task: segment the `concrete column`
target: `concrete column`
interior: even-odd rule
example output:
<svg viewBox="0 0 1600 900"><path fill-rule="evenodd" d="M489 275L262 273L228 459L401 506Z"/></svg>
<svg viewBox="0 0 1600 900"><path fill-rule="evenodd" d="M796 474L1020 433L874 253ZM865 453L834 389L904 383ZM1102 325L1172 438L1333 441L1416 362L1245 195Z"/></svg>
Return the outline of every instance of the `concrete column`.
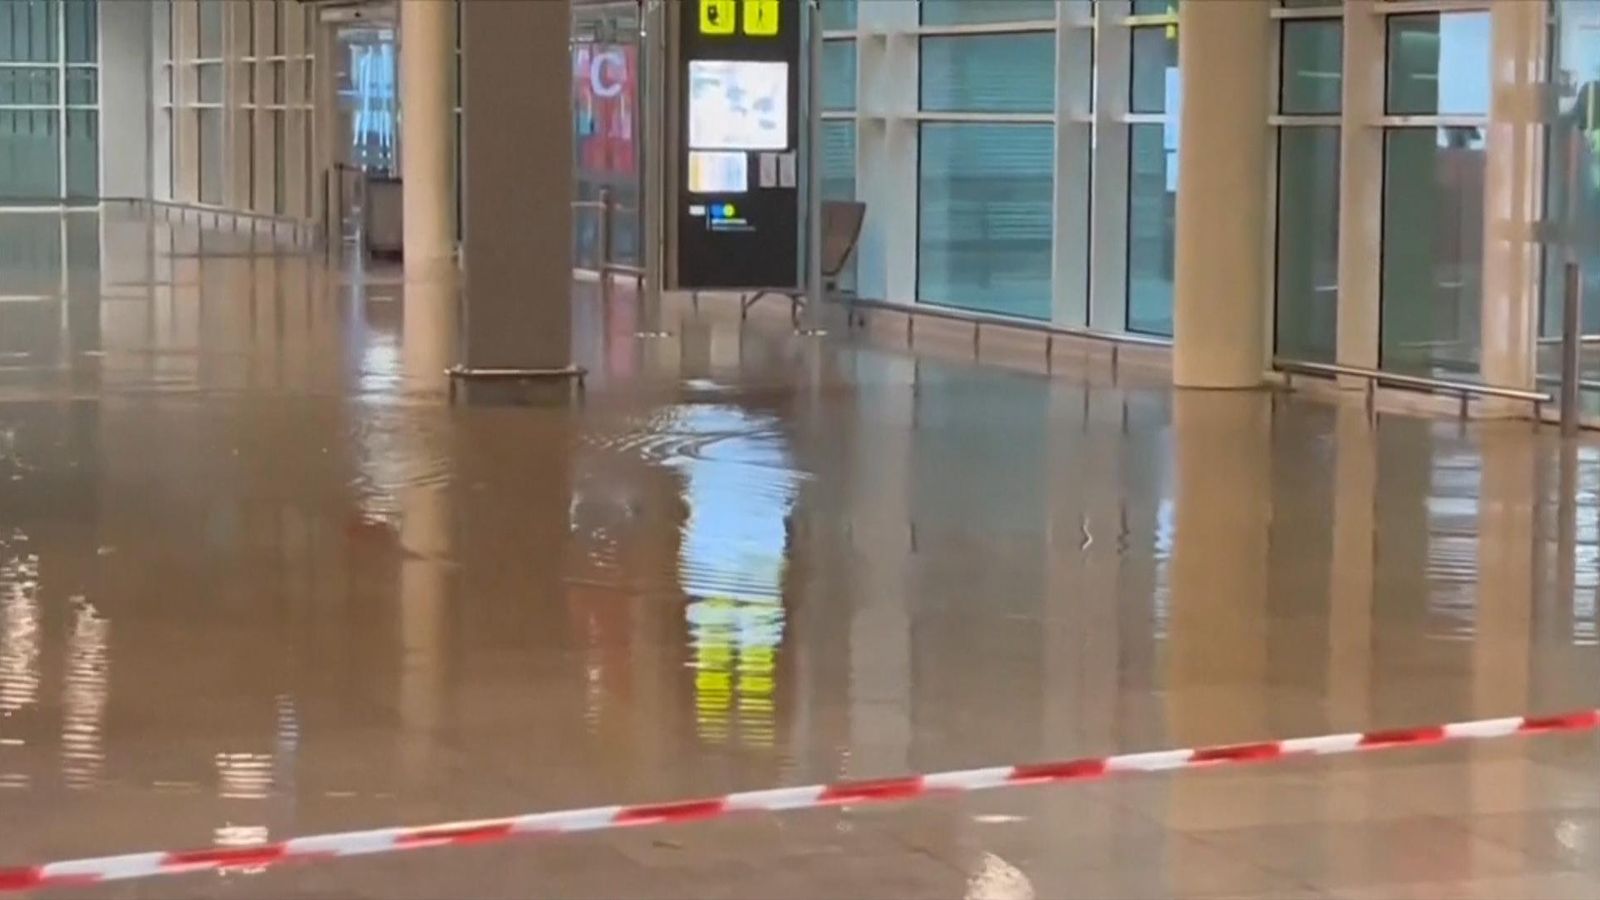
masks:
<svg viewBox="0 0 1600 900"><path fill-rule="evenodd" d="M916 299L918 161L920 133L914 118L918 105L919 42L906 36L919 25L919 9L916 3L859 3L857 98L861 116L857 124L857 198L867 204L868 212L859 244L857 282L861 295L908 303Z"/></svg>
<svg viewBox="0 0 1600 900"><path fill-rule="evenodd" d="M463 322L463 363L470 368L559 369L571 363L571 202L574 192L570 56L570 0L475 0L462 4L463 154L465 312Z"/></svg>
<svg viewBox="0 0 1600 900"><path fill-rule="evenodd" d="M1179 4L1180 68L1184 92L1180 121L1179 195L1177 200L1173 375L1176 386L1200 388L1248 388L1258 385L1267 361L1266 306L1269 296L1266 272L1271 23L1268 4L1253 0L1211 0Z"/></svg>
<svg viewBox="0 0 1600 900"><path fill-rule="evenodd" d="M1545 185L1543 108L1547 8L1537 3L1498 3L1492 9L1491 105L1487 136L1484 199L1483 287L1481 325L1481 363L1484 380L1491 384L1530 389L1535 386L1535 344L1538 334L1542 252L1536 228L1542 216Z"/></svg>
<svg viewBox="0 0 1600 900"><path fill-rule="evenodd" d="M400 148L404 222L403 247L407 281L441 278L454 272L454 174L452 148L455 125L453 92L455 3L438 0L402 0L400 7L400 36L399 63L401 135Z"/></svg>
<svg viewBox="0 0 1600 900"><path fill-rule="evenodd" d="M156 7L149 3L99 5L101 43L100 74L101 196L138 198L151 196L150 171L151 123L155 110L153 98L155 63L152 59L152 15Z"/></svg>

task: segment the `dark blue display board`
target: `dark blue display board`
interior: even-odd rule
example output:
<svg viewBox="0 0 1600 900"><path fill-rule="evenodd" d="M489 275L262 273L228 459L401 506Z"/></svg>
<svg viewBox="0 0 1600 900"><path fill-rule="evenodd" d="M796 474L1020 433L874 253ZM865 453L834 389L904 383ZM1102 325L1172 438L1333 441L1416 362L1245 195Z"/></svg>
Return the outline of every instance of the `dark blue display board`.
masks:
<svg viewBox="0 0 1600 900"><path fill-rule="evenodd" d="M676 285L683 289L798 288L800 281L800 114L802 66L802 12L799 0L688 0L675 4L680 14L676 79L679 111L673 163L676 167Z"/></svg>

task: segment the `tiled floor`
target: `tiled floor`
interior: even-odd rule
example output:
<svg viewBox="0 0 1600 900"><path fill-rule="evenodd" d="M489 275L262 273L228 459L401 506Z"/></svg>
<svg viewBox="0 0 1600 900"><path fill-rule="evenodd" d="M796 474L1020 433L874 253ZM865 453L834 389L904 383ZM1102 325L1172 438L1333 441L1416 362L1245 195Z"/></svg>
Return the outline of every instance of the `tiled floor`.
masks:
<svg viewBox="0 0 1600 900"><path fill-rule="evenodd" d="M3 234L51 234L0 260L0 284L25 284L0 314L0 864L619 802L665 800L745 788L1594 706L1600 701L1598 456L1520 422L1473 424L1385 415L1270 394L1174 394L1136 354L1113 377L1103 352L1058 345L1051 375L1028 338L984 337L982 365L972 364L970 333L920 327L914 353L893 321L850 338L796 339L778 317L743 328L712 298L701 316L674 309L672 340L636 341L629 298L605 306L579 288L576 347L593 376L581 402L447 403L440 371L451 361L450 296L285 255L242 255L235 239L83 214L7 218ZM1098 897L1591 897L1600 894L1600 746L1582 734L1437 748L710 823L103 887L93 896Z"/></svg>

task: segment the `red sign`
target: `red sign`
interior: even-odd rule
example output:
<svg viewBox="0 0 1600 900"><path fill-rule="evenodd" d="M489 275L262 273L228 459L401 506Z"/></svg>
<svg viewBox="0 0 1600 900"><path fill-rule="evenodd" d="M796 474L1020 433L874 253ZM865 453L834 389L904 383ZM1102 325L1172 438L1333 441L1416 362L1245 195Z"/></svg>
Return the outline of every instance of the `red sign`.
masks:
<svg viewBox="0 0 1600 900"><path fill-rule="evenodd" d="M581 43L573 48L573 74L578 167L582 176L626 176L631 179L636 173L634 118L637 101L637 48L628 45Z"/></svg>

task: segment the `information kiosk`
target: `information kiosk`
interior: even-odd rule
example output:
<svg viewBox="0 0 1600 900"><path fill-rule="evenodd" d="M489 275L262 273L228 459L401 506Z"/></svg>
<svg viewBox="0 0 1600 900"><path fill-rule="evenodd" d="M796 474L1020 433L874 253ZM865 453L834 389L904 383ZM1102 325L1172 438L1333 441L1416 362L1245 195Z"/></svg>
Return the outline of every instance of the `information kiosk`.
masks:
<svg viewBox="0 0 1600 900"><path fill-rule="evenodd" d="M801 243L803 165L801 113L804 70L802 0L689 0L676 4L678 49L675 60L676 113L668 162L674 172L667 213L675 230L669 281L681 290L799 290L802 284Z"/></svg>

